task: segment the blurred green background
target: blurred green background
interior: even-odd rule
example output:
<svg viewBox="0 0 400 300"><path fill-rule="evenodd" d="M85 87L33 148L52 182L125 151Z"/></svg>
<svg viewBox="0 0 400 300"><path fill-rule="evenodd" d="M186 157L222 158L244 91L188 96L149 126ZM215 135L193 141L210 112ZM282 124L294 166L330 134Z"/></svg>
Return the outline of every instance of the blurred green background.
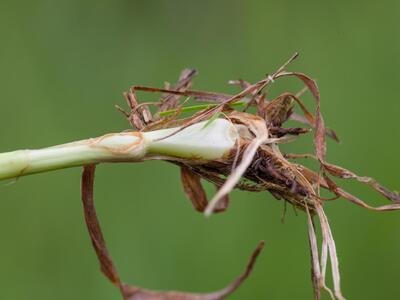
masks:
<svg viewBox="0 0 400 300"><path fill-rule="evenodd" d="M127 129L127 121L113 108L114 104L125 105L121 93L134 84L161 86L165 80L174 82L182 68L195 67L200 73L193 88L234 93L236 89L227 85L227 80L240 77L254 82L281 65L295 50L302 54L288 69L304 72L317 79L322 94L322 108L327 124L335 128L343 144L328 143L328 159L362 174L373 176L392 189L399 189L399 122L400 106L398 97L400 58L400 1L77 1L20 1L2 0L0 4L0 151L40 147ZM230 299L312 299L310 265L305 216L288 210L284 225L280 221L284 205L268 194L233 193L230 211L207 220L195 212L183 194L177 167L160 161L142 164L100 165L97 170L96 193L97 207L110 250L124 280L147 288L195 291L211 291L222 287L242 271L249 255L260 239L266 239L266 246L251 277ZM119 293L101 274L84 225L79 190L80 168L23 178L14 184L0 184L0 299L119 299ZM399 212L373 213L342 200L327 203L326 208L336 240L341 267L343 292L348 299L399 299L398 277L400 272ZM387 203L375 193L356 184L344 184L348 189L374 204ZM303 138L285 148L293 152L312 152L311 139ZM302 86L290 78L274 84L275 93L288 89L295 92Z"/></svg>

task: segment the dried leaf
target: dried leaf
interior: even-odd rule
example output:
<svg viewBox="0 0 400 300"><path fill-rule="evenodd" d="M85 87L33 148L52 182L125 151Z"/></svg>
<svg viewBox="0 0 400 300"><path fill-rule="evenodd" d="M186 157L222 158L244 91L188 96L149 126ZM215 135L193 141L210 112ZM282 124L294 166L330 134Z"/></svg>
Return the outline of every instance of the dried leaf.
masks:
<svg viewBox="0 0 400 300"><path fill-rule="evenodd" d="M208 204L206 193L203 188L201 183L200 176L187 167L182 165L181 170L181 179L184 190L189 199L192 203L195 209L200 212L204 212ZM219 205L215 209L216 213L225 211L229 204L229 195L227 195L220 201ZM215 184L218 191L219 186Z"/></svg>
<svg viewBox="0 0 400 300"><path fill-rule="evenodd" d="M390 200L396 203L388 206L386 205L380 207L388 210L396 210L400 201L400 197L399 193L391 191L382 185L374 179L370 177L363 176L359 176L349 170L344 168L327 162L323 162L323 166L325 171L334 176L343 179L353 179L358 181L369 186L389 200ZM351 195L341 189L330 179L325 174L324 178L320 178L320 182L322 187L329 189L333 192L339 196L339 194L346 195L345 198L354 202L366 208L373 209L375 208L367 205L362 201ZM317 182L318 174L301 165L296 165L299 170L304 174L309 181L315 183ZM285 156L289 158L309 158L316 159L316 157L312 155L308 154L299 155L297 154L286 154Z"/></svg>
<svg viewBox="0 0 400 300"><path fill-rule="evenodd" d="M153 92L155 92L169 94L179 95L181 96L192 97L200 99L205 99L212 100L213 103L217 101L217 102L221 102L231 98L232 96L230 95L219 93L200 91L192 90L188 90L182 91L170 89L160 88L149 87L141 86L137 85L130 88L136 91Z"/></svg>
<svg viewBox="0 0 400 300"><path fill-rule="evenodd" d="M92 243L94 249L98 258L103 273L116 287L121 287L121 282L117 271L107 249L97 216L94 204L93 192L95 169L95 165L84 166L81 185L82 200L84 209L84 215L87 227Z"/></svg>
<svg viewBox="0 0 400 300"><path fill-rule="evenodd" d="M181 179L184 191L192 203L194 208L199 212L203 212L208 204L206 194L201 184L200 177L189 169L188 167L182 166L181 169Z"/></svg>
<svg viewBox="0 0 400 300"><path fill-rule="evenodd" d="M84 167L81 184L82 199L84 210L85 220L94 249L96 253L103 273L113 284L119 288L124 300L219 300L225 298L236 290L250 274L253 269L256 260L264 246L264 241L260 242L250 258L245 270L240 276L224 289L216 292L202 294L196 293L187 293L175 291L154 291L124 284L121 281L115 266L110 255L109 255L96 213L93 194L94 183L95 165L88 165Z"/></svg>
<svg viewBox="0 0 400 300"><path fill-rule="evenodd" d="M287 135L297 135L304 134L310 132L310 129L306 128L290 128L274 127L270 127L269 130L271 134L275 136L280 137Z"/></svg>
<svg viewBox="0 0 400 300"><path fill-rule="evenodd" d="M170 292L166 292L152 291L128 286L124 286L123 290L126 300L217 300L224 299L235 291L244 281L251 273L254 267L257 258L265 245L264 241L260 241L257 247L254 251L251 256L244 272L235 280L232 283L222 290L206 294L186 293L172 291Z"/></svg>
<svg viewBox="0 0 400 300"><path fill-rule="evenodd" d="M134 91L138 90L150 92L160 92L178 95L192 96L198 99L206 99L219 102L219 105L205 110L187 121L178 132L190 125L207 119L221 111L224 105L232 103L244 98L247 94L257 93L269 83L275 79L285 76L295 76L302 80L312 93L317 103L316 123L310 122L309 117L310 117L309 113L306 113L306 121L296 114L292 115L299 120L316 127L315 139L315 143L317 147L317 155L323 157L325 156L326 149L324 136L321 138L321 133L330 135L333 138L338 141L337 135L331 130L326 131L320 113L320 101L319 92L315 82L310 78L304 74L296 72L287 72L283 71L284 66L285 66L298 56L296 52L278 71L253 85L248 86L241 92L233 96L217 93L197 91L183 91L145 87L141 86L134 86L130 89ZM307 111L304 105L299 103L302 109ZM251 99L244 99L249 102L254 100L253 98ZM295 100L299 102L297 97L293 94ZM258 105L262 107L262 103L258 101Z"/></svg>
<svg viewBox="0 0 400 300"><path fill-rule="evenodd" d="M224 106L235 102L239 100L252 93L257 94L271 82L275 79L279 77L279 74L283 72L283 69L295 59L298 57L297 51L293 56L276 71L273 75L269 75L264 79L244 89L244 90L228 99L223 101L216 106L209 109L207 109L200 113L196 115L183 126L180 130L182 130L188 126L197 122L205 120L209 118L213 115L223 110Z"/></svg>
<svg viewBox="0 0 400 300"><path fill-rule="evenodd" d="M359 176L352 172L344 168L325 162L323 165L325 170L332 175L344 179L354 179L369 186L381 194L389 200L400 203L400 196L398 193L390 191L390 190L383 186L378 182L374 179L370 177Z"/></svg>
<svg viewBox="0 0 400 300"><path fill-rule="evenodd" d="M337 299L341 300L345 300L342 294L340 284L340 278L339 265L337 255L336 247L330 227L328 220L322 207L319 203L316 203L316 208L317 212L320 222L323 238L327 245L328 250L330 258L332 273L332 277L334 288L334 293Z"/></svg>
<svg viewBox="0 0 400 300"><path fill-rule="evenodd" d="M316 102L316 110L315 117L316 115L315 125L315 129L314 142L316 149L316 154L318 158L321 162L325 161L326 149L325 135L326 133L325 127L320 108L320 95L319 90L315 81L306 75L302 73L296 72L282 72L276 77L293 76L299 78L309 89L313 96Z"/></svg>
<svg viewBox="0 0 400 300"><path fill-rule="evenodd" d="M192 81L193 77L197 75L197 71L194 69L184 69L181 73L178 80L177 84L175 85L171 88L169 89L180 91L184 91L190 88L191 86ZM169 110L170 109L175 108L178 104L181 95L177 95L168 93L164 93L161 97L160 102L160 112Z"/></svg>
<svg viewBox="0 0 400 300"><path fill-rule="evenodd" d="M135 95L135 92L132 88L129 93L124 93L124 97L125 97L127 103L131 110L128 117L128 121L130 122L131 126L140 130L146 127L146 125L150 123L152 121L152 117L151 113L149 109L146 105L139 105Z"/></svg>
<svg viewBox="0 0 400 300"><path fill-rule="evenodd" d="M228 207L230 203L230 198L229 194L225 194L220 200L218 204L215 208L214 212L217 213L225 211ZM221 186L215 185L217 191L218 193L218 191L220 187Z"/></svg>
<svg viewBox="0 0 400 300"><path fill-rule="evenodd" d="M303 112L308 124L311 124L314 128L315 124L315 118L308 110L302 101L295 95L291 93L286 92L277 97L268 104L265 109L269 120L271 121L274 126L279 126L283 124L292 114L291 107L292 100L296 101L300 107Z"/></svg>
<svg viewBox="0 0 400 300"><path fill-rule="evenodd" d="M219 103L227 100L231 98L232 96L233 95L219 94L218 95L212 94L205 94L203 95L198 97L194 97L196 101L215 103ZM310 122L307 118L302 115L298 114L294 112L288 117L292 120L315 127L315 124ZM325 134L336 141L336 142L340 142L340 141L337 135L333 130L329 128L325 128ZM251 99L244 97L240 100L248 104ZM269 101L265 100L265 104L271 103Z"/></svg>
<svg viewBox="0 0 400 300"><path fill-rule="evenodd" d="M311 269L312 279L314 294L314 300L321 300L320 290L321 290L320 284L321 280L321 273L319 259L318 248L317 243L317 239L312 218L308 209L306 205L307 220L308 222L308 231L309 241L311 256Z"/></svg>
<svg viewBox="0 0 400 300"><path fill-rule="evenodd" d="M279 96L266 105L265 110L265 115L266 121L270 123L273 126L281 127L281 126L289 117L292 111L292 98L285 94Z"/></svg>
<svg viewBox="0 0 400 300"><path fill-rule="evenodd" d="M373 207L367 204L363 201L355 196L347 192L341 188L331 179L326 175L324 175L325 180L329 186L329 189L334 193L339 196L352 202L364 208L366 208L373 211L386 211L399 210L400 208L400 202L397 201L393 204L385 205L377 207Z"/></svg>

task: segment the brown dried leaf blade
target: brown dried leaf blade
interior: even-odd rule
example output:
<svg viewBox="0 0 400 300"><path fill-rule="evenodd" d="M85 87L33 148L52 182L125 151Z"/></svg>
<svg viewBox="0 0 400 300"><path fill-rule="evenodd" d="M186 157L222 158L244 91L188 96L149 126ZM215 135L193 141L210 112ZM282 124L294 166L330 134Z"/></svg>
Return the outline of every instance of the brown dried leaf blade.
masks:
<svg viewBox="0 0 400 300"><path fill-rule="evenodd" d="M124 292L126 296L125 300L217 300L224 299L235 291L244 281L251 273L254 267L257 258L261 252L265 244L264 241L260 241L257 247L253 252L243 273L236 279L230 284L222 290L206 294L189 293L185 293L172 291L169 292L165 291L164 292L154 291L147 290L134 287L124 286Z"/></svg>
<svg viewBox="0 0 400 300"><path fill-rule="evenodd" d="M194 69L183 69L179 77L178 82L171 88L172 90L183 91L187 90L191 86L193 77L197 76L197 71ZM178 104L181 95L177 95L168 93L164 93L161 97L160 101L160 105L159 112L164 111L175 108Z"/></svg>
<svg viewBox="0 0 400 300"><path fill-rule="evenodd" d="M182 166L181 169L181 179L184 191L192 203L194 208L199 212L203 212L206 207L207 207L208 203L206 193L201 185L200 176L192 172L188 167Z"/></svg>
<svg viewBox="0 0 400 300"><path fill-rule="evenodd" d="M359 176L352 172L342 167L338 166L328 163L323 164L325 170L330 174L336 177L344 179L354 179L361 183L366 184L389 200L400 203L400 194L389 190L374 179L370 177L363 176Z"/></svg>
<svg viewBox="0 0 400 300"><path fill-rule="evenodd" d="M101 270L106 277L115 285L120 288L121 282L117 271L111 257L108 252L106 245L97 216L94 204L93 192L95 168L95 165L84 166L84 170L82 175L81 188L82 199L85 219L93 247L100 263Z"/></svg>
<svg viewBox="0 0 400 300"><path fill-rule="evenodd" d="M238 288L251 273L257 258L264 246L264 241L260 242L250 258L245 270L240 276L224 289L215 292L202 294L198 293L187 293L176 291L154 291L124 284L121 281L116 268L108 251L106 245L97 216L94 203L93 191L94 185L95 165L84 166L81 183L81 191L85 220L93 246L98 258L102 272L113 284L119 288L124 300L217 300L224 299Z"/></svg>
<svg viewBox="0 0 400 300"><path fill-rule="evenodd" d="M195 209L200 212L204 212L208 204L206 193L201 183L201 177L190 169L189 167L183 166L181 168L181 179L184 191L187 196ZM223 199L220 201L215 210L216 213L225 211L229 204L229 195L225 195ZM215 184L215 185L218 190L219 186Z"/></svg>
<svg viewBox="0 0 400 300"><path fill-rule="evenodd" d="M324 173L324 178L329 187L330 190L335 194L354 203L355 204L373 211L385 211L400 210L400 202L398 201L394 201L395 203L387 205L385 205L377 207L373 207L367 204L363 201L357 197L347 192L341 188L331 179L325 174ZM389 192L395 194L397 194L393 192Z"/></svg>
<svg viewBox="0 0 400 300"><path fill-rule="evenodd" d="M314 122L315 129L314 142L316 150L316 155L320 161L324 161L326 152L326 145L325 138L326 132L324 123L321 112L320 105L320 95L319 90L315 81L308 76L302 73L296 72L282 72L276 77L293 76L299 79L307 86L314 98L316 103L315 124Z"/></svg>

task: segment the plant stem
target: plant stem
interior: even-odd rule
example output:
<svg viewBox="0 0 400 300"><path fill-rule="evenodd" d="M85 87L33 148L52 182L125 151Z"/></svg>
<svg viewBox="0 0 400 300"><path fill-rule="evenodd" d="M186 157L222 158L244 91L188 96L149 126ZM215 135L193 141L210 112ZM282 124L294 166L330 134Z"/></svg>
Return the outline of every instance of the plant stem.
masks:
<svg viewBox="0 0 400 300"><path fill-rule="evenodd" d="M174 134L179 128L172 128L146 132L131 132L111 133L99 137L37 150L19 150L0 154L0 180L13 178L31 174L95 163L110 162L141 162L144 158L159 155L187 159L196 159L211 160L221 158L234 147L238 135L234 125L224 119L217 119L208 126L204 127L205 121L190 126L181 131Z"/></svg>

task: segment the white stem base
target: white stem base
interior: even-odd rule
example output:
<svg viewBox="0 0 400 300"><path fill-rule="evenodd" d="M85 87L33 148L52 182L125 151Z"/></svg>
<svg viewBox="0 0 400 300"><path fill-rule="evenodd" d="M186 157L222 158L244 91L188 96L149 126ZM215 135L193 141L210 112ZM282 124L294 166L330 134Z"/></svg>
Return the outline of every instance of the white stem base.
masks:
<svg viewBox="0 0 400 300"><path fill-rule="evenodd" d="M25 175L66 168L101 162L133 161L141 159L145 153L145 149L142 142L143 138L136 133L117 133L115 134L108 134L102 137L65 144L53 147L35 150L21 150L0 154L0 180L4 179L17 177Z"/></svg>
<svg viewBox="0 0 400 300"><path fill-rule="evenodd" d="M238 135L234 125L224 119L217 119L205 127L206 122L194 124L167 138L162 139L180 128L173 128L148 132L127 132L107 134L101 137L89 139L37 150L21 150L0 154L0 180L18 177L31 174L101 162L134 162L143 160L147 154L177 157L187 159L200 159L209 160L221 158L234 147Z"/></svg>

